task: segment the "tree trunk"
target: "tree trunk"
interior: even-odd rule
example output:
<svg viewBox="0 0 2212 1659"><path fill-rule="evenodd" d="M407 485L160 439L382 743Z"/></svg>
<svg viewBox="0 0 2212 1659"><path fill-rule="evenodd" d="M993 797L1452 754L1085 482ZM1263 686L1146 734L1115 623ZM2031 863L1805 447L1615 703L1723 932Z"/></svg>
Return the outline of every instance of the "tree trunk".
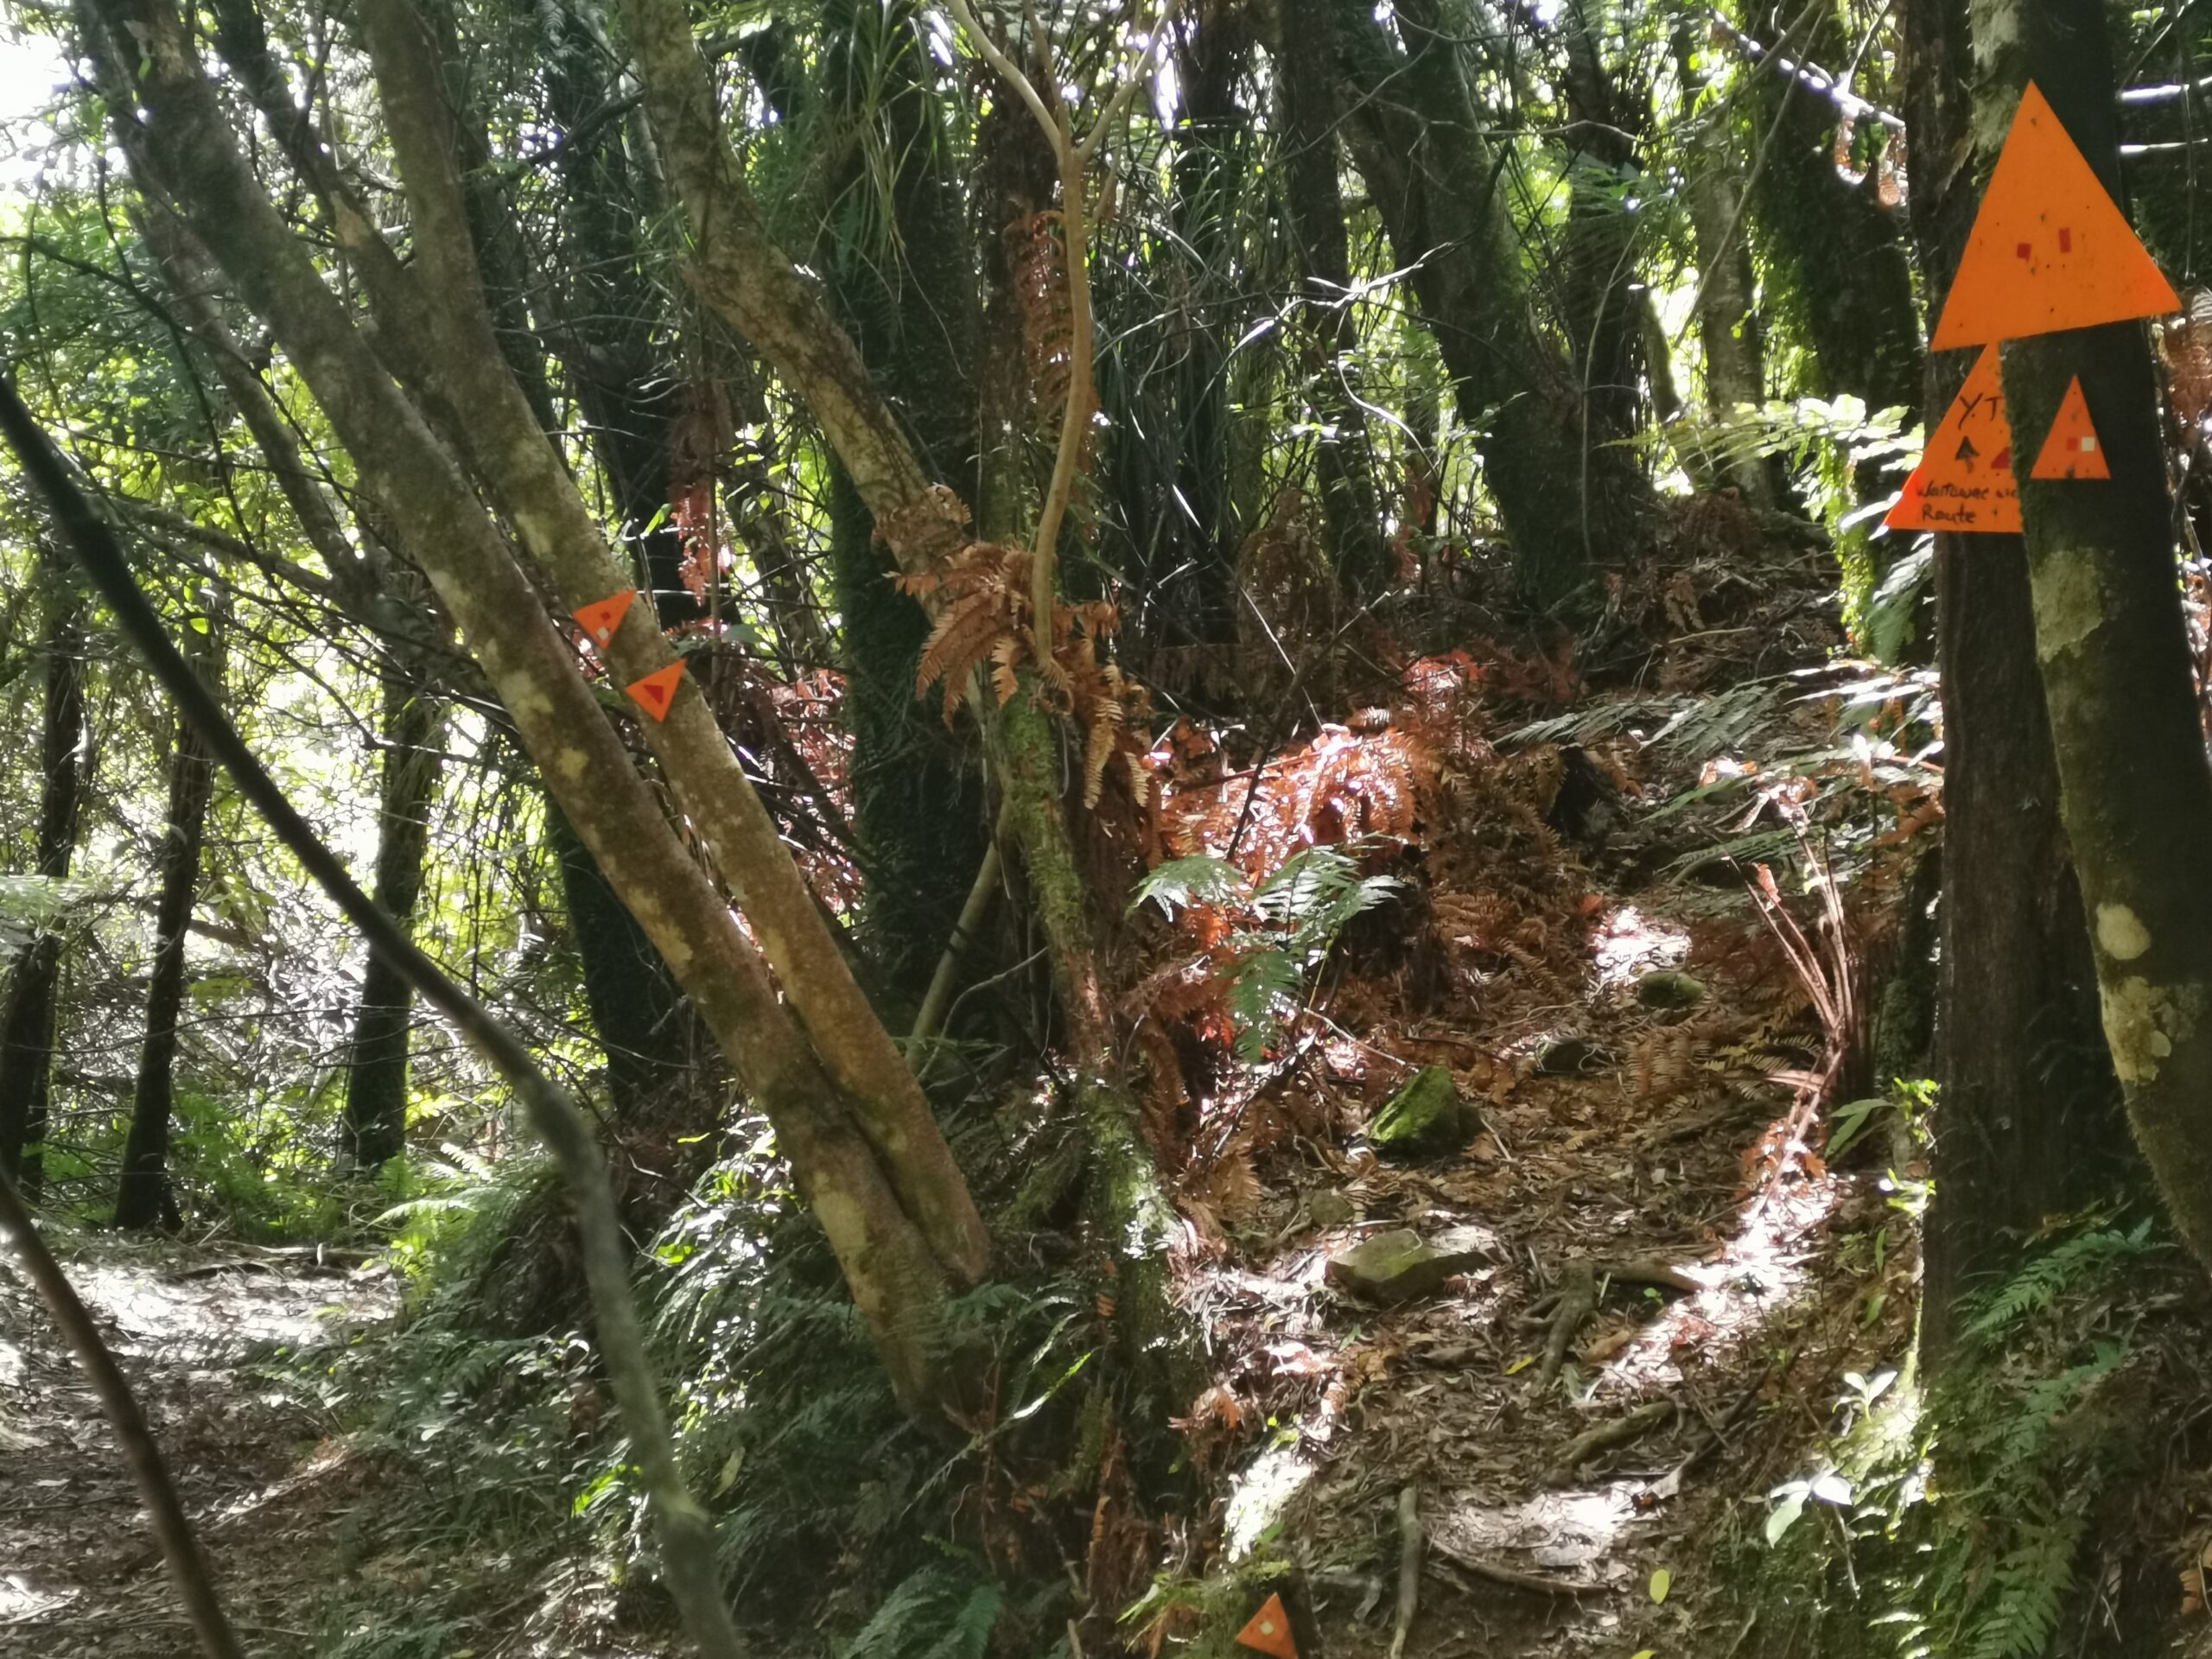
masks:
<svg viewBox="0 0 2212 1659"><path fill-rule="evenodd" d="M1767 153L1753 182L1751 207L1770 262L1783 275L1782 299L1812 345L1818 395L1859 397L1870 410L1911 406L1921 395L1923 354L1913 295L1911 270L1898 215L1881 202L1877 168L1855 185L1839 172L1834 157L1840 114L1834 102L1801 82L1793 69L1809 62L1834 73L1851 61L1854 43L1846 36L1840 11L1827 0L1802 15L1786 0L1782 9L1798 27L1785 38L1779 16L1769 16L1768 58L1751 86L1750 105L1758 140Z"/></svg>
<svg viewBox="0 0 2212 1659"><path fill-rule="evenodd" d="M1300 257L1314 419L1319 429L1314 473L1339 582L1353 599L1371 599L1395 575L1382 530L1374 461L1363 409L1350 382L1357 334L1352 313L1349 248L1340 181L1335 81L1328 59L1316 43L1327 39L1332 24L1330 0L1281 0L1274 61L1281 112L1284 208Z"/></svg>
<svg viewBox="0 0 2212 1659"><path fill-rule="evenodd" d="M1637 215L1643 195L1639 149L1648 113L1626 106L1618 94L1585 5L1572 0L1556 14L1564 60L1562 89L1569 118L1565 167L1568 212L1560 248L1560 309L1568 334L1569 359L1575 371L1585 416L1602 442L1624 439L1637 431L1640 339L1637 251Z"/></svg>
<svg viewBox="0 0 2212 1659"><path fill-rule="evenodd" d="M378 904L404 929L410 926L423 883L429 817L441 778L443 711L433 696L388 672L382 685L379 834L373 895ZM412 1000L409 986L393 966L372 952L366 960L353 1031L340 1135L340 1154L355 1170L373 1171L404 1150Z"/></svg>
<svg viewBox="0 0 2212 1659"><path fill-rule="evenodd" d="M2128 322L2021 340L2004 347L2005 391L2020 486L2037 643L2061 786L2061 804L2094 953L2104 1029L2136 1138L2183 1237L2200 1260L2212 1264L2212 1143L2202 1132L2203 1103L2212 1096L2212 887L2202 880L2202 855L2212 843L2212 766L2207 764L2180 606L2157 386L2143 324ZM1976 130L2002 132L2025 83L2034 80L2114 200L2120 200L2115 79L2102 8L2091 0L1975 0L1972 16L1978 57ZM2035 481L2028 472L2068 386L2078 376L2112 473L2107 481Z"/></svg>
<svg viewBox="0 0 2212 1659"><path fill-rule="evenodd" d="M47 588L46 614L40 649L45 662L41 750L42 777L36 856L36 874L51 882L67 880L87 783L82 601L70 577L54 571L42 550L38 563ZM3 1018L0 1018L0 1164L35 1196L41 1184L61 954L59 932L41 928L19 957L9 981Z"/></svg>
<svg viewBox="0 0 2212 1659"><path fill-rule="evenodd" d="M764 962L671 830L464 473L386 372L244 161L180 16L158 0L98 0L102 64L119 141L144 185L175 200L252 308L267 320L466 639L570 820L687 989L776 1129L802 1194L821 1222L901 1397L918 1408L961 1398L970 1382L947 1349L941 1311L949 1289L980 1277L988 1240L917 1086L857 988L702 697L681 689L665 722L646 727L688 812L730 876L792 1002L808 1014L805 1039L793 1026ZM489 329L448 151L439 151L435 66L404 13L384 0L367 7L390 124L417 213L417 267L400 268L308 130L295 160L325 200L351 260L386 296L378 340L455 422L533 556L554 575L565 607L620 589L619 570L498 353L485 346ZM659 632L636 611L607 653L619 684L674 660ZM416 279L439 283L438 305L423 305Z"/></svg>
<svg viewBox="0 0 2212 1659"><path fill-rule="evenodd" d="M2069 1211L2107 1185L2124 1144L2116 1092L2097 1027L2094 966L2059 813L2060 785L2035 646L2025 547L2018 536L1936 536L1936 641L1945 721L1945 816L1937 1012L1938 1098L1932 1156L1936 1190L1924 1227L1923 1351L1937 1365L1948 1348L1955 1299L1979 1274L2004 1262L2007 1239L2031 1232L2045 1215ZM1910 202L1930 316L1939 313L1974 216L1969 41L1965 0L1912 0L1904 11L1907 118L1916 155L1958 159L1948 170L1930 164L1916 174ZM1922 410L1929 430L1963 383L1970 356L1929 355Z"/></svg>
<svg viewBox="0 0 2212 1659"><path fill-rule="evenodd" d="M187 939L200 878L203 834L213 785L213 764L197 732L179 718L168 760L168 804L156 867L159 880L155 943L146 1005L146 1020L114 1219L118 1229L140 1230L175 1223L175 1205L168 1187L168 1157L175 1098L175 1070L179 1045L177 1024L184 997Z"/></svg>
<svg viewBox="0 0 2212 1659"><path fill-rule="evenodd" d="M901 0L835 0L825 14L825 118L847 135L852 163L830 181L842 209L831 214L822 252L842 321L926 474L973 499L977 447L974 369L976 297L950 134L931 88L919 9ZM831 480L831 564L844 631L845 721L852 734L853 822L868 887L860 934L871 958L903 999L918 1000L954 927L986 840L980 778L957 741L917 701L916 674L931 625L920 605L893 586L898 565L866 500L841 462ZM856 129L872 124L890 161L872 168ZM869 192L883 193L890 210L887 221L854 207Z"/></svg>
<svg viewBox="0 0 2212 1659"><path fill-rule="evenodd" d="M1402 48L1363 3L1334 0L1334 48L1343 66L1346 137L1401 266L1453 380L1462 419L1480 430L1484 481L1515 547L1516 572L1524 594L1535 603L1556 603L1584 583L1594 565L1617 557L1637 543L1652 493L1630 450L1611 443L1587 418L1574 373L1559 346L1541 331L1532 308L1518 235L1507 210L1503 176L1510 157L1494 149L1480 124L1457 56L1458 22L1438 0L1408 0L1395 10Z"/></svg>

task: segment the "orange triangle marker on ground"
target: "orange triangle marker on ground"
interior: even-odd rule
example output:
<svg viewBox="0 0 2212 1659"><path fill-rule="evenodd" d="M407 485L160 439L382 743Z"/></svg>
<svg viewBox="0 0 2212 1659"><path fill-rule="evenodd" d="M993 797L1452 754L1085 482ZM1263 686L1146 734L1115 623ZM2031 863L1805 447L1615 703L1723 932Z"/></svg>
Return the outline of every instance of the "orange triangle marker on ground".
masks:
<svg viewBox="0 0 2212 1659"><path fill-rule="evenodd" d="M658 721L665 719L685 669L683 661L680 659L666 667L629 684L626 689L627 695Z"/></svg>
<svg viewBox="0 0 2212 1659"><path fill-rule="evenodd" d="M2088 412L2078 375L2071 380L2030 476L2039 480L2109 480L2111 471Z"/></svg>
<svg viewBox="0 0 2212 1659"><path fill-rule="evenodd" d="M2178 298L2037 87L2028 85L1988 184L1931 345L1939 351L2179 311Z"/></svg>
<svg viewBox="0 0 2212 1659"><path fill-rule="evenodd" d="M637 590L632 589L577 609L572 614L576 622L597 645L603 648L610 642L637 597Z"/></svg>
<svg viewBox="0 0 2212 1659"><path fill-rule="evenodd" d="M1272 1594L1235 1638L1239 1644L1274 1656L1275 1659L1300 1659L1287 1611L1279 1594Z"/></svg>
<svg viewBox="0 0 2212 1659"><path fill-rule="evenodd" d="M1883 520L1889 529L2017 534L2023 529L2016 479L2012 471L2012 434L2003 395L1999 347L1993 344L1982 351L1960 391L1928 441L1922 461L1907 480L1902 498Z"/></svg>

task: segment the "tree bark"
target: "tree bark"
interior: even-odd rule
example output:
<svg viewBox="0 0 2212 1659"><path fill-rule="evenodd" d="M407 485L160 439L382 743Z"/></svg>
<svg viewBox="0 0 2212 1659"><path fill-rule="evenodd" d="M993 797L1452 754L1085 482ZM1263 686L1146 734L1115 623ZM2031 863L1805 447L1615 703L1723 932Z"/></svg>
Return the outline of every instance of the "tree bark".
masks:
<svg viewBox="0 0 2212 1659"><path fill-rule="evenodd" d="M373 897L400 927L410 929L422 887L430 817L441 778L444 712L434 697L389 673L383 680L378 839ZM373 1171L404 1151L408 1101L412 997L410 988L391 964L372 953L365 963L353 1029L340 1135L340 1154L357 1170Z"/></svg>
<svg viewBox="0 0 2212 1659"><path fill-rule="evenodd" d="M964 1382L948 1364L939 1312L948 1288L980 1274L987 1247L978 1217L902 1061L898 1068L920 1114L885 1122L882 1096L860 1101L835 1085L785 1013L763 963L663 817L466 476L386 373L243 160L179 16L156 0L99 0L112 117L142 183L176 201L251 307L268 321L458 625L565 811L657 948L672 965L777 1131L802 1193L823 1226L901 1396L916 1406L958 1395ZM666 728L681 734L671 774L707 745L734 773L734 762L699 696L681 690ZM672 659L658 631L634 611L613 654L617 683ZM542 533L550 516L575 512L566 474L550 498L521 501L519 519ZM484 317L468 285L447 282L439 309ZM533 423L509 459L535 468L551 451ZM619 588L594 528L600 563L577 604ZM807 925L822 923L768 823L763 838L804 898ZM418 230L422 246L450 248L457 216ZM860 1010L894 1061L897 1052L862 1002ZM485 407L478 440L490 442L497 409ZM753 918L765 936L780 918ZM818 1039L848 1034L827 1021Z"/></svg>
<svg viewBox="0 0 2212 1659"><path fill-rule="evenodd" d="M2203 1103L2212 1096L2212 889L2202 879L2202 854L2212 843L2212 767L2206 761L2180 604L2157 386L2144 326L2133 321L2016 341L2004 347L2006 403L2014 433L2039 664L2050 714L2064 817L2094 952L2104 1029L2136 1138L2183 1238L2201 1261L2212 1264L2212 1143L2202 1132ZM2115 76L2102 9L2092 0L1975 0L1971 15L1979 63L1975 128L1986 143L2005 128L2024 85L2034 80L2115 200L2121 200ZM2107 480L2036 481L2029 471L2068 385L2078 376L2112 474Z"/></svg>
<svg viewBox="0 0 2212 1659"><path fill-rule="evenodd" d="M156 865L159 879L155 938L146 1005L146 1020L114 1219L118 1228L137 1230L175 1223L176 1208L168 1185L168 1157L174 1108L179 1015L182 1006L188 929L199 884L205 823L213 788L213 765L199 734L180 717L168 758L168 804ZM200 664L206 672L213 653ZM220 624L210 617L210 631Z"/></svg>
<svg viewBox="0 0 2212 1659"><path fill-rule="evenodd" d="M1306 334L1312 343L1312 404L1319 434L1315 450L1315 478L1339 582L1353 599L1371 599L1395 573L1383 537L1365 413L1351 380L1357 333L1352 310L1349 249L1339 173L1338 117L1332 66L1318 43L1328 40L1332 22L1329 0L1280 0L1275 66L1281 127L1283 207L1300 257Z"/></svg>
<svg viewBox="0 0 2212 1659"><path fill-rule="evenodd" d="M1478 117L1457 56L1456 27L1439 0L1409 0L1395 10L1401 41L1394 41L1369 7L1354 0L1334 0L1333 49L1340 55L1348 143L1386 229L1395 263L1402 269L1453 381L1463 421L1480 429L1484 483L1506 525L1523 593L1536 603L1556 603L1584 583L1592 567L1637 544L1652 493L1633 456L1588 420L1573 372L1558 346L1541 331L1532 308L1517 233L1507 209L1503 175L1510 158L1494 149Z"/></svg>
<svg viewBox="0 0 2212 1659"><path fill-rule="evenodd" d="M1923 1230L1923 1352L1937 1365L1948 1348L1958 1294L2006 1259L2006 1240L2033 1231L2044 1216L2070 1211L2108 1185L2126 1144L2117 1094L2098 1029L2093 963L2059 810L2060 785L2035 645L2025 547L2018 536L1936 536L1936 643L1945 722L1945 815L1937 1011L1937 1097L1932 1160L1936 1188ZM1930 316L1939 313L1975 214L1970 47L1966 0L1911 0L1904 11L1906 112L1914 154L1932 159L1916 169L1910 203ZM1929 430L1955 396L1972 359L1954 353L1928 357L1922 419Z"/></svg>
<svg viewBox="0 0 2212 1659"><path fill-rule="evenodd" d="M42 778L36 850L36 874L52 882L67 879L86 791L86 730L83 676L85 648L81 599L70 578L53 569L50 556L41 551L39 563L48 594L40 651L45 662L41 746ZM61 953L59 932L42 927L18 958L9 982L4 1014L0 1020L0 1165L35 1196L42 1180Z"/></svg>

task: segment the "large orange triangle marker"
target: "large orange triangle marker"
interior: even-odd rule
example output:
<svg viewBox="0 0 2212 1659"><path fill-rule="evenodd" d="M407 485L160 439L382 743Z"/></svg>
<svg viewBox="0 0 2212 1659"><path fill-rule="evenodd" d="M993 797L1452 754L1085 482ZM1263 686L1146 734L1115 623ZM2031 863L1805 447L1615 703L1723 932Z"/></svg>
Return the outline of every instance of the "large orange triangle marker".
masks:
<svg viewBox="0 0 2212 1659"><path fill-rule="evenodd" d="M1235 1638L1239 1644L1274 1656L1275 1659L1300 1659L1287 1613L1279 1593L1273 1593Z"/></svg>
<svg viewBox="0 0 2212 1659"><path fill-rule="evenodd" d="M2071 380L2030 475L2038 480L2108 480L2111 475L2108 462L2091 420L2078 375Z"/></svg>
<svg viewBox="0 0 2212 1659"><path fill-rule="evenodd" d="M2012 467L2012 434L2003 395L1999 347L1992 344L1980 353L1957 396L1928 441L1922 461L1907 480L1901 499L1883 520L1889 529L2018 534L2023 528L2017 484Z"/></svg>
<svg viewBox="0 0 2212 1659"><path fill-rule="evenodd" d="M1992 175L1931 345L1939 351L2179 311L2177 296L2036 85L2028 85Z"/></svg>
<svg viewBox="0 0 2212 1659"><path fill-rule="evenodd" d="M665 720L685 668L684 662L680 658L666 667L629 684L626 689L627 695L658 721Z"/></svg>
<svg viewBox="0 0 2212 1659"><path fill-rule="evenodd" d="M576 622L598 646L603 648L608 645L637 597L637 590L632 589L582 607L571 613Z"/></svg>

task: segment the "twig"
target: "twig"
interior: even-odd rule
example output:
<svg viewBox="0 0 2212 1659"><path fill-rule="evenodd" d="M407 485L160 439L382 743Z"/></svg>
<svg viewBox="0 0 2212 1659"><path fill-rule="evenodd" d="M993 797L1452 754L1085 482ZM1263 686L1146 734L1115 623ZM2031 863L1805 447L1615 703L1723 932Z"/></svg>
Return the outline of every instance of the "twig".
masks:
<svg viewBox="0 0 2212 1659"><path fill-rule="evenodd" d="M1564 1484L1573 1478L1581 1465L1604 1451L1629 1444L1671 1420L1676 1414L1676 1406L1671 1399L1650 1402L1620 1418L1592 1427L1571 1441L1561 1452L1550 1475L1553 1484Z"/></svg>
<svg viewBox="0 0 2212 1659"><path fill-rule="evenodd" d="M1440 1539L1431 1539L1430 1548L1446 1562L1470 1574L1496 1583L1538 1593L1556 1596L1575 1596L1600 1592L1604 1586L1573 1583L1522 1571L1465 1554Z"/></svg>
<svg viewBox="0 0 2212 1659"><path fill-rule="evenodd" d="M1423 1546L1423 1534L1419 1511L1419 1490L1414 1484L1404 1485L1398 1495L1397 1511L1401 1550L1395 1616L1388 1659L1401 1659L1417 1613Z"/></svg>

